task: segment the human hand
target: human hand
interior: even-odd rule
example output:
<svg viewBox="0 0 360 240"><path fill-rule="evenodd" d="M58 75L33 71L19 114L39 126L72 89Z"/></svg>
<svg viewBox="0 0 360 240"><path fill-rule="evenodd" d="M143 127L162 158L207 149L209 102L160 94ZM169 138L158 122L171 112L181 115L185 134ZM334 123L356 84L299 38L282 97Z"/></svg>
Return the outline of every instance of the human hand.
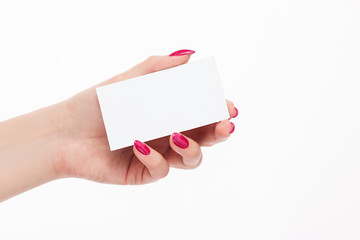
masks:
<svg viewBox="0 0 360 240"><path fill-rule="evenodd" d="M55 168L59 177L78 177L104 183L125 184L143 184L155 181L166 176L170 167L189 169L199 166L202 160L201 146L210 146L227 139L234 130L235 126L228 119L212 124L180 133L175 133L170 136L164 137L150 141L145 144L136 140L134 146L121 149L114 151L110 151L95 88L104 85L113 83L138 76L184 64L188 61L193 51L176 52L170 56L152 56L129 70L86 90L63 102L62 104L66 117L63 124L59 152L60 156L55 163ZM236 117L237 111L232 102L227 101L228 109L231 117Z"/></svg>

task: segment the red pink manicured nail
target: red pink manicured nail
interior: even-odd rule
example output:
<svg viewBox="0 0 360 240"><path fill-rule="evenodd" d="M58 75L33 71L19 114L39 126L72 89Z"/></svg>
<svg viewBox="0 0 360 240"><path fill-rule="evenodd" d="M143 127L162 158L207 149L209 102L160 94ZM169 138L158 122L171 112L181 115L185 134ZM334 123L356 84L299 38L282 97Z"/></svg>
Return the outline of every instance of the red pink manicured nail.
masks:
<svg viewBox="0 0 360 240"><path fill-rule="evenodd" d="M237 117L238 115L238 109L235 107L234 107L236 111L236 113L233 118Z"/></svg>
<svg viewBox="0 0 360 240"><path fill-rule="evenodd" d="M134 143L135 148L141 153L144 155L149 155L150 153L150 149L143 143L141 141L135 140Z"/></svg>
<svg viewBox="0 0 360 240"><path fill-rule="evenodd" d="M169 55L170 56L177 56L190 55L195 53L195 51L187 49L181 49L183 50L179 50L174 52Z"/></svg>
<svg viewBox="0 0 360 240"><path fill-rule="evenodd" d="M234 132L235 128L234 122L233 124L231 121L231 131L228 133L231 134Z"/></svg>
<svg viewBox="0 0 360 240"><path fill-rule="evenodd" d="M189 146L189 142L182 134L178 133L173 133L172 138L173 141L175 145L183 149L187 148Z"/></svg>

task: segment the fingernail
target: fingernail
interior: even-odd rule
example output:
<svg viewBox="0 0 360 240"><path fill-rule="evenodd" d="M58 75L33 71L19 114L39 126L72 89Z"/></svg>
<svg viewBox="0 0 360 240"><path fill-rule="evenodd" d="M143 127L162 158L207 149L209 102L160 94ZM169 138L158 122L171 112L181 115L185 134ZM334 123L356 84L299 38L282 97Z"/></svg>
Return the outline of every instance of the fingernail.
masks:
<svg viewBox="0 0 360 240"><path fill-rule="evenodd" d="M143 143L141 141L135 140L134 143L135 147L138 151L144 155L149 155L150 153L150 149Z"/></svg>
<svg viewBox="0 0 360 240"><path fill-rule="evenodd" d="M235 107L234 107L236 111L236 113L234 117L233 118L237 117L238 115L238 109Z"/></svg>
<svg viewBox="0 0 360 240"><path fill-rule="evenodd" d="M231 131L228 133L231 134L234 132L235 128L234 122L233 124L231 121Z"/></svg>
<svg viewBox="0 0 360 240"><path fill-rule="evenodd" d="M175 145L183 149L187 148L189 146L189 142L182 134L178 133L173 133L172 138L173 141Z"/></svg>
<svg viewBox="0 0 360 240"><path fill-rule="evenodd" d="M187 49L181 49L183 50L179 50L174 52L169 55L170 56L177 56L190 55L195 53L195 51Z"/></svg>

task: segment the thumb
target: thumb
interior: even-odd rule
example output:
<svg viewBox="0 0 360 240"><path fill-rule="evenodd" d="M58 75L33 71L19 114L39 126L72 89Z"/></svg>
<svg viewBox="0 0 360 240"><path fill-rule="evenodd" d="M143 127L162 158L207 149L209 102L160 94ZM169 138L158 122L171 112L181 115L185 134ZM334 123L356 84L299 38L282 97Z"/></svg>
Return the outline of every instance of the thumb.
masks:
<svg viewBox="0 0 360 240"><path fill-rule="evenodd" d="M132 78L150 73L166 69L187 63L189 61L190 57L195 51L191 50L183 49L185 50L180 50L173 53L169 55L161 56L150 56L144 61L138 64L130 69L107 80L101 83L100 85L105 85Z"/></svg>

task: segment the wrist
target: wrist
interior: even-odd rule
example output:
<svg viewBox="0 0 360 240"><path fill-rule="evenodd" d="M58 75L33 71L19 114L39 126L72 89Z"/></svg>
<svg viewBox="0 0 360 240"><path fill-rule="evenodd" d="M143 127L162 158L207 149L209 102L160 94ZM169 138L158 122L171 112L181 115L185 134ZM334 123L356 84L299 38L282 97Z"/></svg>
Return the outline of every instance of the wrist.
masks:
<svg viewBox="0 0 360 240"><path fill-rule="evenodd" d="M65 151L68 147L71 137L72 129L71 131L72 125L69 116L69 110L67 100L48 107L45 111L46 113L45 123L48 127L48 135L45 137L49 139L49 149L52 149L53 155L50 159L50 169L51 175L53 180L66 177L67 173L65 169L66 162Z"/></svg>
<svg viewBox="0 0 360 240"><path fill-rule="evenodd" d="M62 103L44 108L38 110L0 123L0 201L45 183L56 179L62 177L61 172L57 168L57 164L61 158L61 149L64 129L66 121L64 121L63 110Z"/></svg>

